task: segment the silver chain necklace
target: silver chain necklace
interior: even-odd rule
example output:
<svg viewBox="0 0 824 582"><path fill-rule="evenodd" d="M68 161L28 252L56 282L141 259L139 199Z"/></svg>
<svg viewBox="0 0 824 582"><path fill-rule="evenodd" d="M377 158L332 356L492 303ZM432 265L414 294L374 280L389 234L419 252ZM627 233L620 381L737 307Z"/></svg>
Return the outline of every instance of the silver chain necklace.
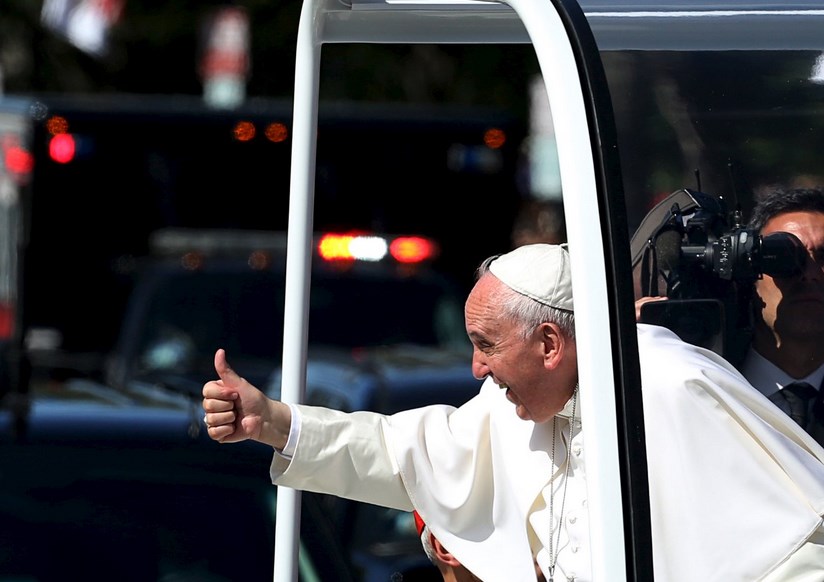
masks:
<svg viewBox="0 0 824 582"><path fill-rule="evenodd" d="M550 485L549 515L549 565L548 569L549 575L549 582L554 582L554 573L560 547L560 536L563 519L570 467L569 454L569 446L568 449L565 468L563 476L563 483L562 498L557 535L557 540L553 545L553 534L552 529L554 521L554 493ZM572 414L569 422L570 430L570 442L571 440L576 414L578 391L578 386L576 385L573 395ZM553 419L553 429L551 459L552 466L555 467L556 440L557 415Z"/></svg>

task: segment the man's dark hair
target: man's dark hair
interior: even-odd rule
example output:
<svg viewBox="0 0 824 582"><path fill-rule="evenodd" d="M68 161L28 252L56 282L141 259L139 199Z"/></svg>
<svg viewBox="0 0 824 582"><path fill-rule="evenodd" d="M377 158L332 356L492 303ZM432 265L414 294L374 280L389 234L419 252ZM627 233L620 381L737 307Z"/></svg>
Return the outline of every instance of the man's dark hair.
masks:
<svg viewBox="0 0 824 582"><path fill-rule="evenodd" d="M817 188L800 188L788 189L776 188L756 203L747 227L760 231L769 220L778 215L790 212L815 212L824 213L824 190Z"/></svg>

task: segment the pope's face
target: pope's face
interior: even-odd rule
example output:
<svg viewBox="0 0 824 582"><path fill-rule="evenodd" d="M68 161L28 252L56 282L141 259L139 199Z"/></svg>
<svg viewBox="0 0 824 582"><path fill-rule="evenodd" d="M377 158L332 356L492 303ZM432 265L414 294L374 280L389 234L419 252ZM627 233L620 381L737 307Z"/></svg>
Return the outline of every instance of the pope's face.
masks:
<svg viewBox="0 0 824 582"><path fill-rule="evenodd" d="M791 277L773 277L766 275L756 282L756 306L760 308L761 328L770 330L777 347L788 340L824 342L824 213L812 212L790 212L776 216L767 222L760 234L765 235L781 231L794 234L808 250L809 256L802 274Z"/></svg>
<svg viewBox="0 0 824 582"><path fill-rule="evenodd" d="M553 373L546 365L545 348L541 328L537 328L525 339L517 326L502 314L500 294L505 288L497 278L487 273L476 284L468 298L465 307L466 329L473 346L472 367L474 376L479 379L490 377L506 392L507 399L515 405L517 415L522 419L543 422L549 420L562 409L571 394L564 395L557 388L553 390Z"/></svg>

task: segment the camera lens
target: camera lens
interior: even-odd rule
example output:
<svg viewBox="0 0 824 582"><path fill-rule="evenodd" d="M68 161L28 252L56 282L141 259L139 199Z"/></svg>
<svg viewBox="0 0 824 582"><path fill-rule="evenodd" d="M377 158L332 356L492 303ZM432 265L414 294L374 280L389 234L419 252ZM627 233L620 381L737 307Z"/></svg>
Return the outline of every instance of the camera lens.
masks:
<svg viewBox="0 0 824 582"><path fill-rule="evenodd" d="M777 232L761 237L759 260L760 272L775 277L790 277L799 275L803 271L808 255L806 248L795 235L785 232Z"/></svg>

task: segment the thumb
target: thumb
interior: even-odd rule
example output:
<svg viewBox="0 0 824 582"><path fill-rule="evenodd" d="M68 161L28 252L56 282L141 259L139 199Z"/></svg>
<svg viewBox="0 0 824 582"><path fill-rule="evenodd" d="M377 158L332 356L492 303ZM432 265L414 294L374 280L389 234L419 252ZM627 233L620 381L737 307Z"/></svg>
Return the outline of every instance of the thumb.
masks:
<svg viewBox="0 0 824 582"><path fill-rule="evenodd" d="M230 366L227 361L225 350L221 348L216 351L214 362L215 370L226 387L236 387L241 383L242 379Z"/></svg>

